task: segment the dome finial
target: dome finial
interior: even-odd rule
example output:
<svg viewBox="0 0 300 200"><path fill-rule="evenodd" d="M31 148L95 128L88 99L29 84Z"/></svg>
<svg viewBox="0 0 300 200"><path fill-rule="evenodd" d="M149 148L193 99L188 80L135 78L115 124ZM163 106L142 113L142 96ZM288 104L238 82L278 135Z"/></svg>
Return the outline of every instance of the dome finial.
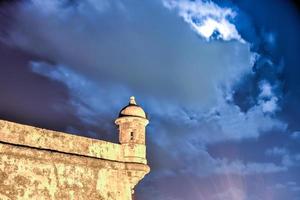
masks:
<svg viewBox="0 0 300 200"><path fill-rule="evenodd" d="M130 102L128 103L135 105L137 105L135 99L135 97L133 96L130 97Z"/></svg>
<svg viewBox="0 0 300 200"><path fill-rule="evenodd" d="M119 113L119 118L126 117L138 117L142 118L147 119L146 113L144 111L140 106L136 104L135 97L133 96L131 96L129 101L128 106L127 104L124 108L123 107Z"/></svg>

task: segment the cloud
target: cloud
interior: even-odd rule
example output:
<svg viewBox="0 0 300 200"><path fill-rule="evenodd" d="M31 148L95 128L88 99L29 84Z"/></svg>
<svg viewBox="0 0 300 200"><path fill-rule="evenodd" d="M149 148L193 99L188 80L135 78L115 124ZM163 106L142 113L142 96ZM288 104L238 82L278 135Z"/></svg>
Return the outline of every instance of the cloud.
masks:
<svg viewBox="0 0 300 200"><path fill-rule="evenodd" d="M286 157L281 163L246 161L239 159L231 161L224 158L216 158L209 154L206 148L207 144L229 141L241 141L245 139L257 139L263 134L274 130L283 132L288 127L286 123L276 118L276 112L279 108L280 90L278 93L276 83L272 82L255 68L262 69L264 64L259 64L265 57L251 51L251 44L243 40L232 21L236 14L231 8L222 8L211 2L193 1L164 1L166 8L157 1L136 2L116 1L54 1L46 0L20 3L17 9L5 40L7 44L39 56L43 59L31 61L30 66L33 73L64 85L68 90L70 98L67 103L75 109L76 116L87 126L106 129L109 138L116 138L116 132L112 124L119 110L128 100L128 96L135 95L150 116L147 139L149 160L152 170L150 181L163 182L172 178L181 182L188 180L186 191L191 192L190 197L177 199L195 199L192 195L199 194L198 180L210 176L245 176L269 174L286 171L290 165L290 157ZM254 96L252 105L243 110L234 97L237 90L246 90L237 83L243 82L245 77L251 75L256 78L256 74L262 75L258 79L263 81L254 84L258 91L245 96ZM163 199L174 199L175 194L164 194L174 189L168 181L152 197L147 190L148 198ZM104 134L88 127L83 134L87 135ZM175 9L184 20L179 20L177 14L166 9ZM242 194L238 191L232 194L236 199ZM207 40L202 40L193 33L195 32ZM69 127L69 130L82 131L75 127ZM267 64L273 66L272 62Z"/></svg>
<svg viewBox="0 0 300 200"><path fill-rule="evenodd" d="M293 181L290 181L286 183L286 185L292 192L296 192L300 191L300 187L297 183Z"/></svg>
<svg viewBox="0 0 300 200"><path fill-rule="evenodd" d="M279 172L287 170L285 166L278 166L272 163L266 163L244 162L240 160L229 161L225 159L220 159L214 158L206 151L205 146L208 143L213 143L226 140L238 140L246 138L257 138L262 131L266 131L275 128L283 128L286 126L280 122L263 115L263 113L259 107L255 107L247 113L241 112L238 107L231 104L222 98L217 107L207 113L202 110L196 111L190 108L184 108L176 103L166 102L157 98L149 98L141 96L137 100L143 99L142 103L151 111L150 115L151 125L148 130L148 148L150 159L149 161L152 167L153 179L160 179L181 174L185 176L193 175L201 177L216 174L234 174L239 175L262 174ZM110 135L114 132L111 127L111 124L115 118L118 111L128 99L132 93L129 89L105 84L101 85L88 79L66 66L60 65L54 66L48 63L34 61L30 63L33 72L64 84L69 88L71 98L69 104L75 107L77 115L84 123L106 128ZM174 151L168 151L171 147ZM162 159L159 155L163 155Z"/></svg>
<svg viewBox="0 0 300 200"><path fill-rule="evenodd" d="M286 167L288 168L292 167L299 166L300 162L300 154L295 153L293 154L287 149L286 148L274 147L270 149L268 149L265 151L266 155L271 156L277 156L281 158L281 165Z"/></svg>
<svg viewBox="0 0 300 200"><path fill-rule="evenodd" d="M296 131L292 133L290 137L293 139L299 139L300 137L300 131Z"/></svg>
<svg viewBox="0 0 300 200"><path fill-rule="evenodd" d="M156 157L152 164L159 170L159 176L167 176L179 173L186 174L194 174L198 176L207 176L210 174L222 174L234 173L243 175L257 173L272 173L285 170L285 168L271 163L244 163L240 161L229 162L225 159L216 159L210 156L205 149L206 143L213 143L226 140L238 140L246 138L257 138L262 131L266 131L273 128L280 129L285 129L285 124L265 116L259 107L255 107L247 113L241 112L238 107L227 102L223 99L217 107L207 113L202 110L195 111L195 110L187 107L184 109L175 103L169 102L165 103L156 98L141 97L144 103L151 111L150 116L153 129L149 131L150 137L150 145L149 149L160 149L159 154L165 154L164 158ZM110 125L116 116L116 114L130 95L131 91L126 88L115 85L99 85L79 74L67 67L62 65L53 66L48 63L33 61L30 68L33 72L64 84L68 87L71 97L69 104L76 108L77 116L86 124L90 124L103 127L113 132ZM150 151L152 155L158 155L158 153ZM169 152L170 148L176 149L176 151ZM153 136L152 133L158 133ZM194 163L188 165L185 163ZM124 99L123 103L120 99Z"/></svg>
<svg viewBox="0 0 300 200"><path fill-rule="evenodd" d="M222 161L215 171L216 173L225 174L236 174L241 175L258 174L275 173L285 171L287 170L287 167L274 164L275 163L258 163L254 162L244 163L242 161L236 160L231 162L225 161L227 160L222 160Z"/></svg>
<svg viewBox="0 0 300 200"><path fill-rule="evenodd" d="M290 192L296 192L300 191L300 187L297 183L293 181L288 181L290 182L282 183L278 183L273 186L269 187L272 188L282 190L286 189L287 190Z"/></svg>
<svg viewBox="0 0 300 200"><path fill-rule="evenodd" d="M57 63L72 67L95 80L103 80L124 85L136 92L160 96L183 103L190 102L206 107L213 105L216 101L217 90L220 85L231 85L244 74L251 72L252 56L249 44L233 41L226 43L218 41L207 42L199 40L185 23L180 23L175 13L168 12L159 2L132 3L123 3L123 6L119 6L114 2L108 4L102 12L90 8L90 1L80 1L75 4L57 3L48 0L41 3L21 3L15 13L14 20L8 30L9 34L3 39L8 43ZM45 13L49 2L51 10ZM155 12L156 16L151 15Z"/></svg>
<svg viewBox="0 0 300 200"><path fill-rule="evenodd" d="M89 7L90 1L69 5L65 3L44 1L40 3L25 3L20 6L7 39L11 44L46 58L55 64L52 70L58 65L58 71L49 72L52 65L48 65L48 76L53 79L56 73L56 78L66 83L74 99L71 104L79 107L78 115L88 123L94 120L99 112L106 114L109 109L101 108L100 99L106 99L104 94L94 94L94 91L108 90L114 90L113 96L119 98L129 91L141 97L151 112L154 120L164 122L159 128L162 138L171 131L178 133L173 137L176 142L182 132L188 132L189 137L204 141L204 143L233 139L256 138L263 132L274 129L284 129L285 124L270 116L264 116L260 106L254 106L245 113L232 100L232 86L246 74L250 74L253 63L253 55L248 44L237 41L224 42L214 41L209 42L198 40L184 23L178 23L178 18L159 4L146 3L146 5L135 3L128 3L121 6L111 3L100 12ZM219 17L226 17L231 11L222 9L213 4L202 4L198 8L208 15L212 14L214 10L219 12ZM47 2L51 4L51 14L45 14L46 7ZM66 73L71 74L67 68L82 76L73 74L72 78L66 78ZM263 104L263 111L269 108L271 101ZM150 12L155 9L157 13L155 19ZM123 90L124 94L117 95L116 89ZM79 91L90 98L81 98ZM97 26L93 23L97 19L101 25ZM21 24L31 25L32 28L25 27ZM181 123L185 123L182 128L177 126ZM155 31L150 27L156 27L159 32ZM172 125L178 129L173 131ZM90 102L84 106L85 101ZM93 93L97 98L92 97Z"/></svg>
<svg viewBox="0 0 300 200"><path fill-rule="evenodd" d="M40 61L32 61L30 64L31 71L35 73L46 77L54 81L60 82L67 87L71 98L65 103L67 104L75 109L75 114L85 125L93 127L94 126L107 132L108 136L102 135L106 132L99 133L87 132L81 132L84 135L99 138L114 139L113 134L115 127L112 125L120 109L128 99L131 94L129 90L120 85L108 86L104 83L101 84L102 88L98 86L101 85L90 80L71 69L63 65L53 65L49 63ZM73 127L69 127L68 131L78 133L81 131Z"/></svg>
<svg viewBox="0 0 300 200"><path fill-rule="evenodd" d="M181 134L185 132L185 139L187 142L198 141L204 144L217 142L227 140L241 140L247 138L257 138L261 134L270 130L279 130L284 131L286 128L286 124L270 116L266 116L260 106L255 106L245 113L241 111L239 107L228 101L220 93L218 102L216 105L208 110L195 107L187 104L184 106L175 102L169 101L164 101L164 99L157 97L153 98L148 96L141 96L143 104L147 106L146 109L151 111L149 114L153 123L159 125L152 127L161 134L155 138L163 137L156 141L163 141L164 146L169 139L170 144L181 142ZM125 87L122 88L123 94L118 95L118 91L120 91L121 86L105 86L104 90L108 93L115 94L107 97L106 101L109 102L117 96L122 99L126 99L130 94L130 90ZM98 101L91 105L93 112L98 111L102 104ZM98 91L92 87L84 86L81 90L92 91ZM82 102L86 100L79 96L77 96ZM170 132L174 133L172 137L168 137ZM76 91L80 87L74 87ZM101 91L101 86L97 89ZM92 93L94 96L98 96L94 93ZM103 98L99 95L99 99ZM108 114L106 111L104 114Z"/></svg>
<svg viewBox="0 0 300 200"><path fill-rule="evenodd" d="M33 6L40 9L39 11L45 16L49 16L55 14L59 14L58 17L62 19L65 17L67 17L71 14L72 10L70 7L71 5L75 6L78 12L85 15L88 10L99 13L102 13L109 9L111 5L108 0L95 1L97 0L86 0L84 3L72 2L68 0L54 1L47 0L45 1L33 0L29 3L26 3L22 5L26 9L32 9L32 5ZM65 10L65 12L59 13L60 10L61 12L61 8ZM120 5L122 4L118 4L116 5Z"/></svg>
<svg viewBox="0 0 300 200"><path fill-rule="evenodd" d="M96 30L101 34L97 37L92 34L85 41L88 45L75 38L71 38L84 54L79 57L71 60L65 59L70 53L68 47L70 37L62 35L66 49L57 49L64 58L54 57L57 62L64 63L62 72L67 71L76 78L67 77L71 80L78 78L80 72L80 79L87 80L91 83L84 86L76 84L72 85L63 76L57 80L68 85L74 101L79 110L84 110L78 113L81 119L97 122L95 116L112 116L107 112L103 112L101 100L104 97L91 91L106 90L107 102L124 95L117 96L119 91L115 85L122 85L125 92L124 96L134 93L141 98L146 110L150 111L151 122L153 126L149 127L150 147L150 155L166 155L162 158L157 157L150 160L156 169L164 176L179 173L186 174L195 173L199 176L222 172L220 166L227 169L227 173L236 171L237 168L246 173L271 173L285 169L272 163L250 163L217 161L208 154L205 149L205 144L233 140L242 140L248 138L257 138L265 132L273 130L285 131L286 123L264 113L273 110L268 94L267 85L261 87L261 94L258 98L256 104L245 112L233 101L234 91L231 87L246 74L251 74L252 65L257 62L257 54L250 53L249 44L240 41L240 36L235 34L233 29L232 36L226 35L222 36L224 40L236 40L224 43L212 40L208 43L197 39L188 28L183 24L178 25L177 18L172 13L162 14L158 11L159 21L148 21L147 26L156 27L162 32L173 33L165 35L157 34L141 24L137 12L124 12L115 7L116 15L112 21L115 26L105 25L109 27L109 37L103 34L101 30ZM220 19L234 16L230 9L224 10L214 4L199 3L199 13L202 9L208 16L217 13L216 18ZM133 32L142 33L137 35L130 32L120 24L131 26L132 20L140 26L141 30L137 30L133 27ZM57 43L58 39L46 32L38 35L43 38L50 38L57 46L63 46ZM134 10L144 10L147 15L145 8L134 5L126 4L126 10L139 7ZM99 57L90 52L90 45L96 51L108 56ZM51 24L57 30L61 30L61 21ZM31 39L29 34L26 39L34 46L38 45L35 40ZM85 22L90 21L75 11L77 17ZM98 16L100 20L107 19L105 12ZM97 103L90 103L89 100L97 96ZM158 57L162 59L157 63L150 59ZM87 112L83 102L87 102L90 108ZM117 45L114 41L121 41L123 45ZM45 47L50 46L47 42L42 41ZM117 55L121 62L110 55ZM90 66L90 62L95 63L98 67ZM184 47L177 41L185 41ZM109 82L102 87L101 81ZM174 48L185 51L174 52ZM51 78L51 73L47 72L45 75ZM84 95L80 95L76 91L83 91ZM180 163L194 163L187 166ZM160 43L159 47L150 43ZM177 150L169 153L169 148ZM178 31L179 27L187 32ZM56 71L55 66L48 68ZM49 56L50 52L41 52ZM96 40L89 43L89 38ZM154 148L160 152L152 152ZM106 8L111 12L111 7ZM189 59L184 58L189 54ZM159 24L165 24L162 28ZM139 41L143 41L142 47ZM132 49L132 43L136 46ZM172 43L172 49L168 46ZM83 66L77 65L82 62ZM155 53L160 51L161 55ZM89 56L84 52L89 52ZM168 54L172 51L172 56ZM95 77L96 73L100 77ZM14 31L23 31L18 29ZM22 47L27 49L31 47ZM175 39L172 35L176 35Z"/></svg>
<svg viewBox="0 0 300 200"><path fill-rule="evenodd" d="M238 200L245 199L247 198L245 192L241 189L237 187L230 187L228 190L224 191L218 193L213 195L212 199L215 200L220 200L218 199L227 200Z"/></svg>
<svg viewBox="0 0 300 200"><path fill-rule="evenodd" d="M274 156L283 156L288 154L288 150L284 148L274 147L275 148L267 149L265 153L267 154L265 155Z"/></svg>
<svg viewBox="0 0 300 200"><path fill-rule="evenodd" d="M274 112L279 110L278 101L278 96L277 98L273 91L273 87L275 87L275 85L273 86L271 86L271 84L265 80L264 80L259 83L260 93L258 97L258 104L261 106L264 113L274 113Z"/></svg>
<svg viewBox="0 0 300 200"><path fill-rule="evenodd" d="M214 35L217 31L217 38L227 41L232 40L237 40L241 42L244 42L237 30L235 25L231 21L237 14L230 8L222 8L217 5L211 1L204 1L198 0L194 1L176 0L164 0L164 4L167 8L171 9L176 9L181 17L201 36L207 40L210 40Z"/></svg>
<svg viewBox="0 0 300 200"><path fill-rule="evenodd" d="M259 86L261 91L261 94L260 92L259 97L263 98L265 97L269 98L269 97L273 96L272 87L273 86L269 85L271 84L265 81L262 81Z"/></svg>

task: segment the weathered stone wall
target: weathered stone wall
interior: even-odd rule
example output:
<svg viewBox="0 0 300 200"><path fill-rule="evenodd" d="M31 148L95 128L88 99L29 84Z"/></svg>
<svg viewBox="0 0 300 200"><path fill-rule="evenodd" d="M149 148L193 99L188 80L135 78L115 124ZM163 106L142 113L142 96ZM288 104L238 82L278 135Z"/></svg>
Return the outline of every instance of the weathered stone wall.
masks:
<svg viewBox="0 0 300 200"><path fill-rule="evenodd" d="M51 131L0 120L0 200L7 200L31 199L42 200L66 199L113 200L131 200L131 192L136 183L144 177L149 171L145 158L134 157L129 161L124 158L124 148L122 145ZM144 149L137 151L144 151Z"/></svg>

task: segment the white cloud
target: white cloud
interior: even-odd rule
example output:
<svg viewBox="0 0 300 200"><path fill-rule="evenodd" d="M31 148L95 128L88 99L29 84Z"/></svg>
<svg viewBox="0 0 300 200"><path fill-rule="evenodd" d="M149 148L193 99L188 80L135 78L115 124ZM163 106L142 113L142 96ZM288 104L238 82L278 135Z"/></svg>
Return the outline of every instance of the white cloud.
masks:
<svg viewBox="0 0 300 200"><path fill-rule="evenodd" d="M49 14L54 13L58 11L60 6L61 6L63 1L48 1L32 0L32 4L37 7L39 7L44 14ZM28 6L31 4L24 4ZM27 8L28 10L28 7Z"/></svg>
<svg viewBox="0 0 300 200"><path fill-rule="evenodd" d="M261 163L251 162L245 163L239 160L229 162L226 160L222 160L222 162L220 162L220 166L219 166L215 169L216 173L227 174L234 174L243 175L254 174L258 174L275 173L284 171L288 170L286 166L277 165L273 163Z"/></svg>
<svg viewBox="0 0 300 200"><path fill-rule="evenodd" d="M42 13L46 15L59 14L60 17L65 16L66 13L69 13L67 12L60 12L61 9L64 8L68 7L68 3L70 5L71 3L67 0L55 1L57 0L42 0L44 1L36 0L31 0L32 4L24 4L27 9L32 9L32 7L36 7L39 8ZM94 0L86 0L84 4L80 3L77 4L78 8L79 11L83 13L90 9L93 9L100 13L101 13L107 10L110 6L110 2L107 0L100 0L102 1Z"/></svg>
<svg viewBox="0 0 300 200"><path fill-rule="evenodd" d="M286 189L290 192L296 192L300 191L300 187L297 183L293 181L288 181L290 182L282 183L278 183L272 186L270 186L271 190L272 188L277 189Z"/></svg>
<svg viewBox="0 0 300 200"><path fill-rule="evenodd" d="M264 132L274 129L282 130L286 130L286 124L280 121L269 116L264 115L264 113L259 106L254 106L246 112L242 112L238 106L225 102L219 104L216 108L220 116L214 116L215 123L219 125L223 134L225 134L227 138L239 139L246 138L255 138Z"/></svg>
<svg viewBox="0 0 300 200"><path fill-rule="evenodd" d="M300 131L296 131L292 133L290 137L293 139L300 139Z"/></svg>
<svg viewBox="0 0 300 200"><path fill-rule="evenodd" d="M16 8L15 19L7 30L8 34L3 40L18 48L56 63L60 63L69 66L95 80L104 80L108 82L117 82L128 87L134 91L155 96L163 96L184 103L194 103L208 108L215 103L219 85L231 85L244 75L251 72L253 58L249 44L236 41L225 42L213 41L209 43L196 37L193 32L185 23L180 23L180 19L174 13L166 12L166 8L151 1L131 3L123 1L123 8L112 1L111 5L105 7L105 12L95 11L89 1L79 1L73 5L61 6L62 2L55 0L46 0L39 3L24 2ZM45 14L47 2L51 5L51 14ZM205 11L212 14L213 5ZM155 19L152 11L156 12Z"/></svg>
<svg viewBox="0 0 300 200"><path fill-rule="evenodd" d="M274 147L275 148L267 149L265 153L267 154L265 155L274 156L283 156L288 154L288 150L286 148Z"/></svg>
<svg viewBox="0 0 300 200"><path fill-rule="evenodd" d="M281 183L277 183L274 187L276 189L285 189L286 187L286 185Z"/></svg>
<svg viewBox="0 0 300 200"><path fill-rule="evenodd" d="M162 141L165 146L167 142L173 145L182 142L182 134L184 133L185 137L185 141L189 141L203 144L221 142L219 141L242 140L248 138L257 138L261 135L271 130L285 131L287 124L269 115L265 115L260 106L255 105L246 112L243 112L240 107L229 101L225 97L220 94L217 104L208 110L203 110L193 106L186 105L182 107L180 104L171 103L170 101L166 102L156 99L150 101L146 100L150 108L152 118L160 121L161 126L158 126L155 132L160 132L160 134L155 138L158 143ZM172 138L167 136L172 132Z"/></svg>
<svg viewBox="0 0 300 200"><path fill-rule="evenodd" d="M262 92L258 95L261 97L271 97L273 94L272 90L272 86L270 85L271 84L265 81L262 81L259 86L259 87L261 91Z"/></svg>
<svg viewBox="0 0 300 200"><path fill-rule="evenodd" d="M277 101L278 103L278 98L274 97L273 96L270 100L264 101L261 102L262 109L264 113L274 113L278 108Z"/></svg>
<svg viewBox="0 0 300 200"><path fill-rule="evenodd" d="M286 185L291 186L296 186L297 184L297 183L293 181L290 181L286 183Z"/></svg>
<svg viewBox="0 0 300 200"><path fill-rule="evenodd" d="M241 41L239 42L244 42L237 30L236 27L230 20L234 18L236 14L232 9L228 8L222 8L210 1L206 1L198 0L194 1L178 0L165 0L164 3L165 6L170 9L177 9L180 16L201 36L208 40L212 37L215 32L218 32L220 38L226 41L235 39Z"/></svg>
<svg viewBox="0 0 300 200"><path fill-rule="evenodd" d="M299 166L300 162L300 154L292 154L288 149L279 147L274 147L270 149L267 149L265 153L265 154L269 156L279 156L281 159L281 165L286 167L290 167Z"/></svg>
<svg viewBox="0 0 300 200"><path fill-rule="evenodd" d="M289 187L289 190L293 192L297 192L300 191L300 186L296 183L298 182L292 181L290 181L285 184L285 185L288 189Z"/></svg>
<svg viewBox="0 0 300 200"><path fill-rule="evenodd" d="M278 102L278 98L273 91L274 89L272 88L276 87L276 85L272 86L270 83L265 80L264 80L259 83L260 93L258 97L258 102L259 106L261 106L263 112L266 113L273 113L279 110Z"/></svg>

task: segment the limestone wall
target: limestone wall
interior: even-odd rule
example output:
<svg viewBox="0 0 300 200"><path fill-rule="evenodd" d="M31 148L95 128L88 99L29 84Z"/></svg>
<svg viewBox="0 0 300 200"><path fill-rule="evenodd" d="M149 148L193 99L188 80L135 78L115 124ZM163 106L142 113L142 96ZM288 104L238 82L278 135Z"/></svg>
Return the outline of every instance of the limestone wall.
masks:
<svg viewBox="0 0 300 200"><path fill-rule="evenodd" d="M106 200L131 200L131 193L133 186L149 172L149 168L146 164L146 159L132 158L129 163L124 157L124 148L122 145L56 132L18 124L0 120L0 199L5 200L34 199L38 200L49 199L74 199L95 200L93 199Z"/></svg>

